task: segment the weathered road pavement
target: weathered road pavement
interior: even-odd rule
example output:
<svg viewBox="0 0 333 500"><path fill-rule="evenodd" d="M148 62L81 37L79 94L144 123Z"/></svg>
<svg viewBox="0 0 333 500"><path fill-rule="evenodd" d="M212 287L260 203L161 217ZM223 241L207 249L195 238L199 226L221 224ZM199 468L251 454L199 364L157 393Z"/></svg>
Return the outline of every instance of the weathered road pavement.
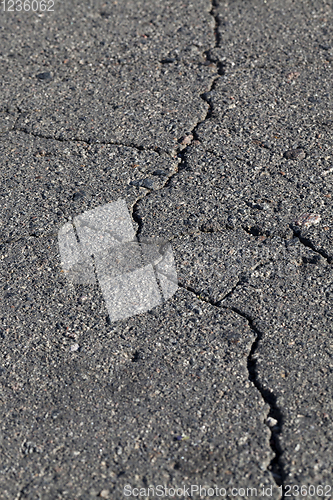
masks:
<svg viewBox="0 0 333 500"><path fill-rule="evenodd" d="M54 12L1 12L0 188L1 192L1 290L0 317L1 443L0 497L4 499L87 499L95 497L122 499L135 487L147 495L148 486L225 488L227 498L243 498L272 487L272 499L294 497L303 484L303 499L333 495L333 305L332 106L333 18L331 2L286 0L211 2L207 0L173 1L55 2ZM110 324L99 286L70 285L62 274L57 238L58 229L72 216L124 197L141 236L164 236L173 242L180 288L173 298L148 313Z"/></svg>

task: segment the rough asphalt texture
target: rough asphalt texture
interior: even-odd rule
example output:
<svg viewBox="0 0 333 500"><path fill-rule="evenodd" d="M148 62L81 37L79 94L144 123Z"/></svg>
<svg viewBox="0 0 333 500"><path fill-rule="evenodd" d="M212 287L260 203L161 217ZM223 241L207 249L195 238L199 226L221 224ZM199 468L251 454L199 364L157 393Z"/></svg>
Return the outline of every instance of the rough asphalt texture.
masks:
<svg viewBox="0 0 333 500"><path fill-rule="evenodd" d="M225 487L228 498L245 498L238 489L272 487L272 499L284 497L290 486L306 487L304 498L321 498L319 484L333 495L333 302L332 111L333 15L331 2L282 0L186 1L165 0L96 2L55 2L54 12L1 12L0 72L1 76L0 125L1 219L0 378L1 382L0 499L124 499L124 485L147 489L149 485ZM57 239L59 228L73 216L119 198L125 198L140 236L163 236L172 241L180 285L175 297L148 313L110 324L99 286L71 285L62 274Z"/></svg>

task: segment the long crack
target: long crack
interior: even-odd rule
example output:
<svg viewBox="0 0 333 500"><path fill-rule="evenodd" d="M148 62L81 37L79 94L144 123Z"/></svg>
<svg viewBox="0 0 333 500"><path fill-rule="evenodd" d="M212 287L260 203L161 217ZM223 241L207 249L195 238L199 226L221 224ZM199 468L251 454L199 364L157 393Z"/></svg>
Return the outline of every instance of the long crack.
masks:
<svg viewBox="0 0 333 500"><path fill-rule="evenodd" d="M178 148L178 157L180 160L177 170L171 175L159 190L163 189L169 185L172 180L179 172L186 163L186 158L185 156L190 144L183 149ZM141 234L143 226L143 221L139 214L138 209L138 204L142 198L134 204L132 212L132 216L135 221L138 225L138 228L136 236L138 236ZM196 139L196 131L198 127L208 119L210 118L211 114L211 106L204 97L204 93L200 96L209 106L206 113L205 117L197 123L190 133ZM216 75L213 79L210 87L208 91L211 91L214 87L215 81L220 76ZM148 196L151 192L147 193Z"/></svg>
<svg viewBox="0 0 333 500"><path fill-rule="evenodd" d="M154 152L161 156L162 153L166 154L171 157L174 157L166 151L162 152L159 148L145 148L132 143L123 143L115 141L110 142L106 141L93 141L76 138L69 139L56 137L49 135L38 133L32 131L28 131L23 128L18 126L18 121L20 117L24 112L17 105L17 116L13 125L9 130L1 131L0 134L1 135L11 132L18 132L38 138L42 139L49 140L57 141L63 143L75 143L75 142L87 145L85 146L104 145L125 147L141 151L149 151ZM13 114L8 111L8 108L1 111L10 115Z"/></svg>
<svg viewBox="0 0 333 500"><path fill-rule="evenodd" d="M268 468L278 486L283 485L284 476L285 476L281 459L282 451L279 443L278 436L281 431L283 421L281 412L277 406L276 402L277 398L272 392L264 388L259 379L255 355L259 343L263 335L260 331L255 328L253 324L253 320L240 311L235 308L220 306L220 302L216 303L206 297L202 297L192 288L179 283L178 285L183 288L196 295L199 299L209 303L213 306L231 310L247 320L249 327L255 334L255 339L252 345L247 361L247 366L250 380L258 390L261 396L268 405L270 409L268 416L277 421L277 426L269 427L271 433L270 446L274 456ZM205 93L200 96L208 105L207 113L203 119L197 123L191 132L194 139L198 140L197 129L204 122L212 117L212 107L205 96ZM210 15L214 18L214 25L215 47L219 46L218 23L218 19L214 9L217 5L216 0L212 0ZM177 153L181 160L177 172L170 176L167 181L161 189L166 187L182 168L185 164L186 160L186 155L189 145ZM139 199L133 206L132 216L138 225L137 236L141 233L143 226L143 222L138 210ZM205 51L206 59L217 65L218 73L213 79L209 91L212 91L219 76L224 74L223 65L217 64L210 59L209 51ZM228 295L229 297L241 283L241 279Z"/></svg>
<svg viewBox="0 0 333 500"><path fill-rule="evenodd" d="M255 334L255 339L252 345L247 360L247 366L249 375L249 379L257 389L264 400L268 405L270 409L268 417L277 421L277 425L269 428L271 433L270 446L274 456L268 468L278 486L283 485L285 475L281 459L282 451L279 441L279 434L281 433L283 421L282 414L277 405L277 398L270 390L265 388L260 381L257 368L257 363L255 355L260 341L263 337L263 333L256 328L253 323L253 319L249 317L236 308L221 306L211 300L202 297L193 289L180 284L180 286L195 294L199 299L208 302L213 306L231 310L245 319L248 323L249 327ZM215 46L219 47L218 18L214 8L218 6L216 0L212 0L212 7L210 13L213 17L215 22L214 32L215 38ZM209 106L205 119L203 121L210 119L212 115L212 107L203 93L201 97L206 101ZM231 296L239 285L243 282L240 278L235 286L226 296ZM192 132L194 138L198 139L196 132L198 127L203 122L199 122ZM182 151L182 161L179 167L180 169L185 160L185 155L187 148ZM218 71L219 75L223 75L223 65L218 65ZM210 91L214 89L218 76L216 76L213 81L211 86ZM209 50L205 55L209 60Z"/></svg>

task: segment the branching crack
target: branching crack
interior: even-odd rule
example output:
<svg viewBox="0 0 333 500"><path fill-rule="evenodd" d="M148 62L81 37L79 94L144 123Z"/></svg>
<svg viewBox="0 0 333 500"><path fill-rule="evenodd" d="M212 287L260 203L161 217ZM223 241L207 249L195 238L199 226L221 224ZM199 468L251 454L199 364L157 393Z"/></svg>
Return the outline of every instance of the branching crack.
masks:
<svg viewBox="0 0 333 500"><path fill-rule="evenodd" d="M228 307L221 305L221 300L216 302L206 296L202 296L191 287L178 283L180 287L194 294L201 300L208 303L214 307L228 309L232 311L246 319L250 328L255 334L255 339L252 345L248 358L247 363L249 379L254 385L270 408L268 417L277 421L277 426L270 427L271 433L270 446L274 454L274 458L271 462L269 467L274 479L279 486L283 483L284 477L284 473L281 460L282 451L280 447L278 437L281 431L282 423L282 415L276 403L276 396L263 386L259 379L257 371L257 364L255 354L263 334L253 326L253 319L248 317L236 308ZM202 121L198 122L191 132L195 140L198 140L197 128L205 121L212 117L212 107L203 93L200 97L209 105L206 115ZM163 187L166 187L171 181L174 175L177 175L185 164L188 146L178 152L178 156L181 160L177 172L170 176ZM217 7L216 0L212 0L212 6L210 13L214 19L215 25L214 29L215 41L215 47L219 46L218 23L218 19L214 8ZM216 63L210 59L209 51L205 51L206 58L217 65L218 73L212 81L209 91L213 90L219 75L224 75L223 65ZM143 222L137 209L137 202L133 207L133 219L137 222L139 226L137 234L141 233L143 226ZM243 278L241 277L231 291L226 294L225 299L233 294L236 289L242 282Z"/></svg>
<svg viewBox="0 0 333 500"><path fill-rule="evenodd" d="M213 301L212 299L206 296L199 295L201 294L193 288L189 286L187 286L182 283L178 282L178 286L194 294L198 299L203 301L204 302L208 303L214 307L219 307L218 302Z"/></svg>

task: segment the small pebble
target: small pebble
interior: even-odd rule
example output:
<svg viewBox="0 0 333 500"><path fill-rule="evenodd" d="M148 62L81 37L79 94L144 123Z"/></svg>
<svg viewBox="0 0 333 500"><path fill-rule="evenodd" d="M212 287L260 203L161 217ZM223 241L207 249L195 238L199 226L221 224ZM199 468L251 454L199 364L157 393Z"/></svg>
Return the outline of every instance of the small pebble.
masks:
<svg viewBox="0 0 333 500"><path fill-rule="evenodd" d="M191 144L191 143L193 139L193 135L191 134L184 136L180 139L180 143L183 145L187 145Z"/></svg>
<svg viewBox="0 0 333 500"><path fill-rule="evenodd" d="M299 77L300 75L300 73L298 72L292 72L288 74L287 75L287 79L289 80L293 80Z"/></svg>
<svg viewBox="0 0 333 500"><path fill-rule="evenodd" d="M73 344L70 348L70 352L75 352L79 350L79 344Z"/></svg>
<svg viewBox="0 0 333 500"><path fill-rule="evenodd" d="M161 60L162 65L163 64L170 64L175 62L176 60L175 58L167 57Z"/></svg>
<svg viewBox="0 0 333 500"><path fill-rule="evenodd" d="M105 489L100 492L100 497L105 498L109 498L109 492L110 494L109 490Z"/></svg>
<svg viewBox="0 0 333 500"><path fill-rule="evenodd" d="M188 437L190 436L187 436L184 434L180 435L175 437L177 438L174 438L178 441L186 441L191 438Z"/></svg>
<svg viewBox="0 0 333 500"><path fill-rule="evenodd" d="M76 192L73 196L73 200L76 201L80 199L85 197L85 192L83 191L79 191L81 192Z"/></svg>
<svg viewBox="0 0 333 500"><path fill-rule="evenodd" d="M146 178L145 179L135 180L130 182L130 185L133 185L139 187L143 187L147 189L153 189L154 187L154 182L152 179Z"/></svg>
<svg viewBox="0 0 333 500"><path fill-rule="evenodd" d="M154 183L154 181L152 179L146 178L141 181L140 182L140 186L141 186L148 189L153 189Z"/></svg>
<svg viewBox="0 0 333 500"><path fill-rule="evenodd" d="M159 170L155 170L153 173L153 175L157 176L161 176L162 177L168 175L166 174L168 173L163 170L157 169Z"/></svg>
<svg viewBox="0 0 333 500"><path fill-rule="evenodd" d="M315 225L319 223L321 219L321 217L319 214L315 214L305 213L306 214L302 214L299 218L295 220L295 224L301 227L305 227L306 228L312 225Z"/></svg>
<svg viewBox="0 0 333 500"><path fill-rule="evenodd" d="M306 155L305 154L304 150L300 148L296 149L293 149L289 150L284 153L284 157L287 159L298 160L300 160L304 159Z"/></svg>
<svg viewBox="0 0 333 500"><path fill-rule="evenodd" d="M38 79L44 81L51 81L52 79L51 73L49 72L42 72L44 73L37 74L36 77Z"/></svg>
<svg viewBox="0 0 333 500"><path fill-rule="evenodd" d="M40 150L36 152L35 155L36 156L46 156L47 154L45 150Z"/></svg>
<svg viewBox="0 0 333 500"><path fill-rule="evenodd" d="M277 425L278 423L279 422L275 419L271 417L268 417L266 421L266 422L269 427L273 427Z"/></svg>
<svg viewBox="0 0 333 500"><path fill-rule="evenodd" d="M315 96L310 96L308 99L309 102L314 103L320 103L321 101L321 99Z"/></svg>

